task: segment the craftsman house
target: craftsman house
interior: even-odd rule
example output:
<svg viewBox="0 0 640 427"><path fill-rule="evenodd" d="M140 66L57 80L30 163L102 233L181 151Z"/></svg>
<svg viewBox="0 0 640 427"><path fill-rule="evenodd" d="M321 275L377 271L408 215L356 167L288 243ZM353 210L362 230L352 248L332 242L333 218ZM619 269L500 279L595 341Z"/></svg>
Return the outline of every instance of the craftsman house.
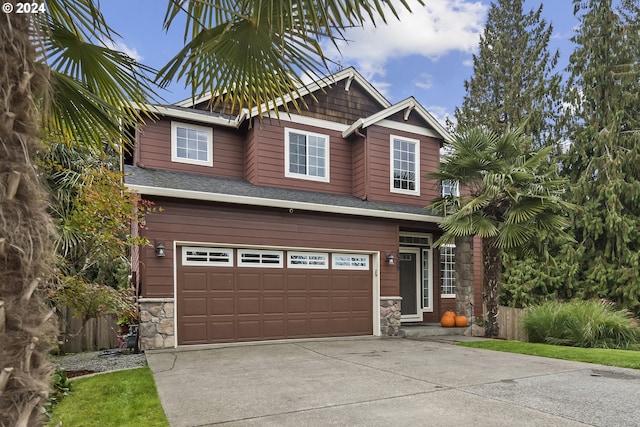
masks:
<svg viewBox="0 0 640 427"><path fill-rule="evenodd" d="M402 322L437 322L444 310L455 307L454 247L432 247L439 234L438 217L428 210L429 203L442 192L458 191L454 183L440 183L426 178L440 163L440 146L449 137L445 129L412 97L392 105L353 68L345 69L300 91L309 108L286 114L283 99L274 106L281 112L259 115L256 109L232 115L209 111L209 97L156 107L157 118L137 128L134 151L125 160L125 184L164 210L147 216L142 232L153 244L132 254L133 267L140 294L142 347L147 349L222 342L366 335L397 335Z"/></svg>

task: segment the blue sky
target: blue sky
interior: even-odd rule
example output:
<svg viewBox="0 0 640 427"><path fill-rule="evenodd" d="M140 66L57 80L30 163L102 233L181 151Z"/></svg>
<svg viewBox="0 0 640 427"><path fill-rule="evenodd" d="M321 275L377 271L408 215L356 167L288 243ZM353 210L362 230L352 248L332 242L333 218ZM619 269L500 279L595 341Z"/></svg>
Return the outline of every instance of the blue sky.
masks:
<svg viewBox="0 0 640 427"><path fill-rule="evenodd" d="M346 34L351 43L341 48L342 56L327 48L332 58L343 66L354 66L392 103L413 96L437 118L442 121L453 114L455 107L461 105L464 94L464 81L472 75L472 53L477 52L479 37L483 30L490 1L452 0L426 0L424 8L410 1L413 13L401 12L400 20L390 19L388 25L349 30ZM183 47L183 28L177 25L167 33L161 26L167 2L159 0L103 0L100 4L107 21L121 36L116 46L150 67L160 68ZM525 9L537 8L542 2L544 18L553 24L554 30L551 47L560 49L561 56L559 68L565 67L572 49L570 40L577 22L573 15L572 0L526 0ZM191 96L181 83L174 83L162 96L169 102L176 102Z"/></svg>

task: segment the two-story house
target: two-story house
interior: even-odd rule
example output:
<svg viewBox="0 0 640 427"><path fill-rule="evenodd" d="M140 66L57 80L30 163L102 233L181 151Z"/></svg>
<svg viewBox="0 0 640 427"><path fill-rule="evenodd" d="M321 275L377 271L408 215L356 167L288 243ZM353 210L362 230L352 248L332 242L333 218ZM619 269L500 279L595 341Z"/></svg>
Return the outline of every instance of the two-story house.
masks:
<svg viewBox="0 0 640 427"><path fill-rule="evenodd" d="M148 215L141 231L153 245L133 253L134 276L139 284L142 347L148 349L198 344L279 339L368 335L397 335L401 322L437 322L442 312L455 306L453 248L434 249L433 242L439 236L438 217L428 210L429 203L443 191L440 183L426 178L440 163L440 147L449 136L444 128L412 97L392 105L353 68L347 68L299 92L309 107L288 115L282 107L292 99L278 101L279 119L273 113L260 116L257 109L232 115L208 111L209 97L156 108L157 118L137 128L134 150L125 163L125 184L162 208L162 213Z"/></svg>

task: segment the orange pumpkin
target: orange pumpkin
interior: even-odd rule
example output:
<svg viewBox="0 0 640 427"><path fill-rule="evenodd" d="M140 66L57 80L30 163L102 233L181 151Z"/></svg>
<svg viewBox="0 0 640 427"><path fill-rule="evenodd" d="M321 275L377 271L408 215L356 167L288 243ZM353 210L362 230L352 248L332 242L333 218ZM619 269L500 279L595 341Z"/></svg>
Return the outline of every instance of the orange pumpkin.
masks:
<svg viewBox="0 0 640 427"><path fill-rule="evenodd" d="M464 327L468 325L468 320L466 316L462 315L457 315L459 316L455 316L454 320L456 328L457 327Z"/></svg>
<svg viewBox="0 0 640 427"><path fill-rule="evenodd" d="M447 315L447 313L445 313L441 318L441 326L444 327L453 327L455 324L455 316L451 315Z"/></svg>
<svg viewBox="0 0 640 427"><path fill-rule="evenodd" d="M455 312L451 310L448 310L444 312L443 317L446 316L450 316L455 317L456 315L456 313Z"/></svg>

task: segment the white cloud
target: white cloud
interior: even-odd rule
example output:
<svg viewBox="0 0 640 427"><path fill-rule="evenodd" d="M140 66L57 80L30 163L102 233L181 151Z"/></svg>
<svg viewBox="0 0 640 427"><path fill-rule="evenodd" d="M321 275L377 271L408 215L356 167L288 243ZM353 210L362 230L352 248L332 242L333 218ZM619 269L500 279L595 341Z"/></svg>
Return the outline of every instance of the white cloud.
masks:
<svg viewBox="0 0 640 427"><path fill-rule="evenodd" d="M453 114L448 111L446 107L435 105L431 105L425 107L428 112L444 127L447 128L446 120L447 118L451 121L455 123L455 118Z"/></svg>
<svg viewBox="0 0 640 427"><path fill-rule="evenodd" d="M469 59L464 60L462 64L467 67L472 67L474 65L473 60L473 58L469 58Z"/></svg>
<svg viewBox="0 0 640 427"><path fill-rule="evenodd" d="M118 51L123 53L127 55L138 62L140 62L144 59L142 55L140 55L136 49L128 46L122 41L113 41L105 40L104 45L110 49Z"/></svg>
<svg viewBox="0 0 640 427"><path fill-rule="evenodd" d="M433 76L427 73L421 73L418 77L418 79L414 80L414 84L419 88L426 90L430 89L432 87L433 83Z"/></svg>
<svg viewBox="0 0 640 427"><path fill-rule="evenodd" d="M429 0L424 7L411 2L413 13L408 12L400 5L396 6L400 16L398 21L388 12L388 25L379 23L377 28L368 23L362 28L356 28L345 31L345 37L351 43L339 42L341 56L330 43L324 43L323 48L329 57L355 65L366 78L385 75L385 66L391 59L413 55L423 56L435 61L440 57L452 51L472 52L477 48L480 34L483 30L487 7L479 1L453 0Z"/></svg>
<svg viewBox="0 0 640 427"><path fill-rule="evenodd" d="M392 84L388 82L372 80L368 80L385 98L390 99L390 91Z"/></svg>

